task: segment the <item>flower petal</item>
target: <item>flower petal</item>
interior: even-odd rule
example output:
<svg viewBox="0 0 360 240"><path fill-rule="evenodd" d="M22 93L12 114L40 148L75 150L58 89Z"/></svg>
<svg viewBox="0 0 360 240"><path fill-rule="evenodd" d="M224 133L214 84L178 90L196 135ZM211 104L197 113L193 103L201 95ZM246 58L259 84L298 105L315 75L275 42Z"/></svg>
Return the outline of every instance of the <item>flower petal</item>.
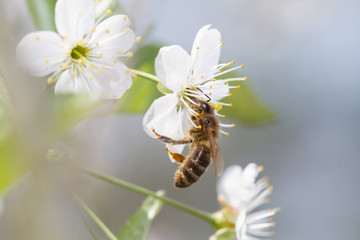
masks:
<svg viewBox="0 0 360 240"><path fill-rule="evenodd" d="M237 218L235 225L235 229L237 237L238 240L246 240L246 231L247 227L245 223L246 217L246 212L244 209L243 212L242 210Z"/></svg>
<svg viewBox="0 0 360 240"><path fill-rule="evenodd" d="M132 46L135 40L135 34L129 27L131 23L126 15L116 15L109 18L102 22L96 27L95 31L91 37L89 43L95 48L92 52L100 54L101 52L104 57L108 56L114 58L128 51Z"/></svg>
<svg viewBox="0 0 360 240"><path fill-rule="evenodd" d="M75 88L74 80L70 70L67 70L63 72L60 77L56 83L55 88L55 94L63 94L72 93L76 93Z"/></svg>
<svg viewBox="0 0 360 240"><path fill-rule="evenodd" d="M218 65L220 55L221 37L220 32L216 29L209 29L211 25L206 25L198 31L197 35L196 35L192 49L191 56L195 62L193 67L195 78L198 79L205 74L208 76L216 72L215 66Z"/></svg>
<svg viewBox="0 0 360 240"><path fill-rule="evenodd" d="M155 134L151 131L153 127L157 133L174 139L183 139L185 136L185 132L189 126L183 115L183 111L178 111L177 108L179 100L175 93L166 95L155 100L146 113L143 120L143 126L146 133L151 137L156 138ZM186 145L168 145L170 151L178 153L181 153L185 146Z"/></svg>
<svg viewBox="0 0 360 240"><path fill-rule="evenodd" d="M164 85L171 90L175 92L180 91L182 86L186 84L192 63L192 59L189 55L184 49L177 45L172 45L174 46L162 47L160 50L155 60L155 67L156 73L163 85Z"/></svg>
<svg viewBox="0 0 360 240"><path fill-rule="evenodd" d="M16 50L17 61L20 67L22 68L30 74L34 76L39 76L39 77L47 75L61 69L61 64L66 58L66 52L65 47L61 38L58 34L50 31L40 31L26 35L19 43Z"/></svg>
<svg viewBox="0 0 360 240"><path fill-rule="evenodd" d="M76 41L82 38L87 34L90 33L95 23L95 6L96 2L93 0L58 0L55 9L55 21L57 29L60 35L64 37L69 37L69 40Z"/></svg>
<svg viewBox="0 0 360 240"><path fill-rule="evenodd" d="M94 80L89 79L92 94L98 95L106 99L117 99L121 97L125 92L125 91L131 87L132 83L131 73L127 71L127 66L120 61L112 66L107 66L103 65L105 69L99 69L93 74Z"/></svg>
<svg viewBox="0 0 360 240"><path fill-rule="evenodd" d="M242 174L242 170L241 166L236 165L232 165L228 167L227 167L219 181L217 191L218 189L218 195L221 195L225 200L227 202L233 207L238 207L238 196L239 186L241 187Z"/></svg>

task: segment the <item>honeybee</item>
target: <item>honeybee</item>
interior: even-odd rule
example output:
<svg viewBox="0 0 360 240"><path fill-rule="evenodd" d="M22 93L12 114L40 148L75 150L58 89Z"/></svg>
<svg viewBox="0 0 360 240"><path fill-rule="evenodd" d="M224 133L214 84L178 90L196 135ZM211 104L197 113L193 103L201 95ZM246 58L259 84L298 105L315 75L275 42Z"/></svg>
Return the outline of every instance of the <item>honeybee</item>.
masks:
<svg viewBox="0 0 360 240"><path fill-rule="evenodd" d="M212 160L215 168L216 180L222 174L223 168L223 160L216 140L220 135L220 123L218 117L214 114L214 110L213 106L206 102L193 97L190 99L194 102L189 104L190 108L194 110L197 113L191 117L193 122L197 127L191 127L188 131L189 139L175 140L159 134L153 128L152 130L161 142L173 145L182 144L191 144L190 151L186 157L180 154L171 152L166 146L166 149L175 161L181 164L175 172L174 185L177 188L186 188L197 182L204 173Z"/></svg>

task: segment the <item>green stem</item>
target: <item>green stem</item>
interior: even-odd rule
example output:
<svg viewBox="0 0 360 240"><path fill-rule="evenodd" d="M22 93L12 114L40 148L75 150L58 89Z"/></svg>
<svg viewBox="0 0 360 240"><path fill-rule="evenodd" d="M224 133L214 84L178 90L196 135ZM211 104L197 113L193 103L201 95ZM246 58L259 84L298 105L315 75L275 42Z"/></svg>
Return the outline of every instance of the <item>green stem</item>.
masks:
<svg viewBox="0 0 360 240"><path fill-rule="evenodd" d="M137 74L137 75L152 81L155 83L158 83L159 82L159 78L156 76L148 73L133 69L129 69L131 72Z"/></svg>
<svg viewBox="0 0 360 240"><path fill-rule="evenodd" d="M79 197L75 196L76 199L80 205L87 213L93 220L103 231L107 237L111 240L117 240L116 236L109 230L106 226L96 215Z"/></svg>
<svg viewBox="0 0 360 240"><path fill-rule="evenodd" d="M113 184L130 190L138 193L158 199L169 205L179 209L190 214L199 218L209 223L215 228L217 227L217 223L216 222L209 213L204 212L189 206L172 199L163 196L159 196L154 192L147 189L119 179L109 176L104 175L84 169L78 169L81 171L86 174L102 180Z"/></svg>

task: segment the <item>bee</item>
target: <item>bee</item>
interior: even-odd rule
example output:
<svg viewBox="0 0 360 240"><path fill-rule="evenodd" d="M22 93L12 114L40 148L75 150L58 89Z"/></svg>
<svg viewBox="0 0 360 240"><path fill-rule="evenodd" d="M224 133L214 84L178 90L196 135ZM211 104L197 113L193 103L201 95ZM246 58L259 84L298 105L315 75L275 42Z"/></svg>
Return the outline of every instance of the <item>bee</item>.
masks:
<svg viewBox="0 0 360 240"><path fill-rule="evenodd" d="M171 152L166 146L166 149L175 161L181 164L175 172L174 185L177 188L186 188L197 182L204 173L212 161L215 168L216 180L222 174L223 168L223 160L216 139L220 137L220 123L218 118L214 112L214 107L207 102L191 97L192 102L189 103L190 108L197 112L191 118L195 126L190 128L188 132L189 139L175 140L157 133L154 128L152 130L160 141L171 145L184 144L191 144L190 150L186 157L180 154Z"/></svg>

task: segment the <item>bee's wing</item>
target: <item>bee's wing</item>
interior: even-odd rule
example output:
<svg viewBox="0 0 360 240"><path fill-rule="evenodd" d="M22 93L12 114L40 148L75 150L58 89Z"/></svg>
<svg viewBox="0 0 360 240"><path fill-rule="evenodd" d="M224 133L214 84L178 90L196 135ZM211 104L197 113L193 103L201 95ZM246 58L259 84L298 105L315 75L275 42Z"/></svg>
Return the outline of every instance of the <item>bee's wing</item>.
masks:
<svg viewBox="0 0 360 240"><path fill-rule="evenodd" d="M222 156L216 139L214 135L210 126L207 126L207 132L210 144L210 156L215 168L216 180L222 173L224 168L224 164Z"/></svg>

